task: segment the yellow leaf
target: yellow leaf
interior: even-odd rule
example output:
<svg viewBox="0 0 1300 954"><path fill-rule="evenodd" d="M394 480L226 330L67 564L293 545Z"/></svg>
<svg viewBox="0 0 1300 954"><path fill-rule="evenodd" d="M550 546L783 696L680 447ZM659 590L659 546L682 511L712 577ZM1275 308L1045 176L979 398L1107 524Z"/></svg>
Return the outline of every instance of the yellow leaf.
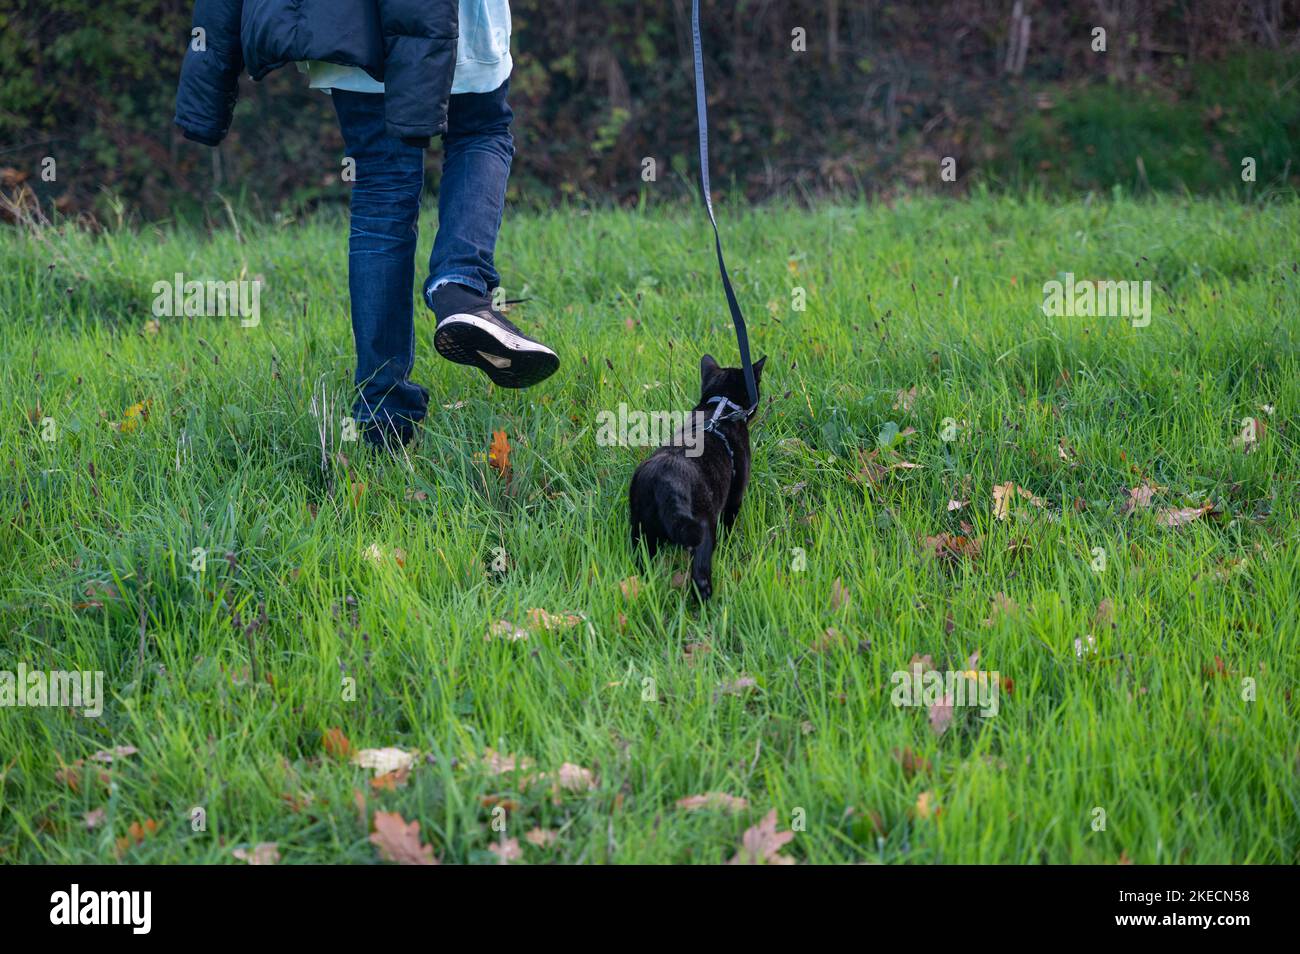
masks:
<svg viewBox="0 0 1300 954"><path fill-rule="evenodd" d="M119 427L120 433L129 433L137 429L142 422L147 422L151 405L151 398L134 404L126 409Z"/></svg>

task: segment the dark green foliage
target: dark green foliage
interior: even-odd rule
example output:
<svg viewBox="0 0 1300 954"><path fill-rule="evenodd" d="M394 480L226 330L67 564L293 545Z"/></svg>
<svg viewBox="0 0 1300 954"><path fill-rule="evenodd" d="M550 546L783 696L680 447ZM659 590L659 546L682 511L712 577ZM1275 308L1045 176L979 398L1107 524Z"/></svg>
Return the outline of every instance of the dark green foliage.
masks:
<svg viewBox="0 0 1300 954"><path fill-rule="evenodd" d="M1212 191L1240 186L1239 155L1259 159L1259 184L1291 184L1300 104L1296 0L1119 1L1109 21L1088 5L1024 4L1033 24L1023 72L1007 73L1011 3L947 0L925 3L739 0L703 3L717 189L755 197L924 188L965 191L976 180L1022 184L1028 176L1052 188L1089 189L1117 184ZM267 214L292 213L346 197L339 173L342 148L329 100L289 67L256 84L245 80L231 135L218 152L184 141L170 123L176 80L190 22L187 0L0 0L0 185L11 191L24 184L62 212L92 211L108 221L123 208L148 220L222 210L213 193ZM519 146L511 199L528 204L607 197L622 201L680 196L694 178L694 123L686 0L514 0L514 95ZM939 181L939 161L951 155L958 165L957 183ZM1106 53L1092 51L1090 33L1099 22L1109 30ZM58 160L57 181L40 181L40 163L48 155ZM657 181L642 180L644 159L656 159ZM795 30L803 30L806 50L793 50ZM431 180L437 181L438 151L429 160Z"/></svg>

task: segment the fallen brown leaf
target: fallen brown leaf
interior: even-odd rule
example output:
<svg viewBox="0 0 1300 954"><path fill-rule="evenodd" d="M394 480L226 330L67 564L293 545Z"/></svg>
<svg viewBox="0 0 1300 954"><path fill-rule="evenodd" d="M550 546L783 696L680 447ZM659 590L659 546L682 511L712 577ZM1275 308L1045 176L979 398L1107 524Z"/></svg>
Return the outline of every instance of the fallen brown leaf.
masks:
<svg viewBox="0 0 1300 954"><path fill-rule="evenodd" d="M369 781L372 789L376 791L395 791L399 788L404 787L408 780L410 774L409 769L402 768L377 775Z"/></svg>
<svg viewBox="0 0 1300 954"><path fill-rule="evenodd" d="M695 811L709 809L717 809L729 811L740 811L748 808L748 802L745 798L733 796L725 793L715 791L684 797L676 801L676 806L687 811Z"/></svg>
<svg viewBox="0 0 1300 954"><path fill-rule="evenodd" d="M233 850L232 855L237 859L245 861L251 865L275 865L280 859L277 843L262 842L255 845L251 850L241 847Z"/></svg>
<svg viewBox="0 0 1300 954"><path fill-rule="evenodd" d="M954 701L952 694L946 694L942 700L929 707L928 718L931 729L937 736L942 736L952 722Z"/></svg>
<svg viewBox="0 0 1300 954"><path fill-rule="evenodd" d="M1034 506L1044 510L1046 506L1046 501L1036 496L1032 492L1009 481L1003 484L995 485L993 489L994 509L994 517L999 520L1007 520L1011 513L1010 508L1012 503L1018 498L1026 500Z"/></svg>
<svg viewBox="0 0 1300 954"><path fill-rule="evenodd" d="M909 746L902 749L895 749L893 753L894 757L902 769L905 778L910 779L919 774L928 774L931 769L931 764L928 759L916 755Z"/></svg>
<svg viewBox="0 0 1300 954"><path fill-rule="evenodd" d="M325 753L334 758L347 759L352 751L352 747L350 741L340 728L330 728L323 733L322 742Z"/></svg>
<svg viewBox="0 0 1300 954"><path fill-rule="evenodd" d="M141 823L137 821L132 822L128 829L127 835L119 837L115 840L116 853L120 856L131 848L142 843L146 838L156 834L158 827L157 822L150 818Z"/></svg>
<svg viewBox="0 0 1300 954"><path fill-rule="evenodd" d="M406 822L399 813L378 811L374 816L374 831L369 837L370 842L376 846L382 859L402 865L435 865L439 863L433 854L432 846L421 842L419 821Z"/></svg>
<svg viewBox="0 0 1300 954"><path fill-rule="evenodd" d="M747 829L743 834L740 848L737 853L727 864L735 865L774 864L786 865L795 863L795 859L779 854L781 848L794 838L794 832L779 832L776 828L776 810L772 809L759 823Z"/></svg>
<svg viewBox="0 0 1300 954"><path fill-rule="evenodd" d="M919 794L916 802L914 811L917 818L925 820L938 816L941 812L941 808L936 805L933 791L927 790Z"/></svg>
<svg viewBox="0 0 1300 954"><path fill-rule="evenodd" d="M571 614L558 615L550 613L544 609L538 608L528 609L526 614L529 628L535 631L540 630L555 630L571 628L581 622L581 617Z"/></svg>
<svg viewBox="0 0 1300 954"><path fill-rule="evenodd" d="M556 775L555 788L568 791L592 791L596 786L595 778L591 770L565 761L561 766Z"/></svg>
<svg viewBox="0 0 1300 954"><path fill-rule="evenodd" d="M493 433L488 455L489 463L504 480L510 476L510 460L511 446L504 430L498 430Z"/></svg>
<svg viewBox="0 0 1300 954"><path fill-rule="evenodd" d="M955 563L964 558L972 561L980 556L982 545L981 538L969 536L941 533L934 536L923 536L923 543L935 558L948 563Z"/></svg>
<svg viewBox="0 0 1300 954"><path fill-rule="evenodd" d="M115 747L109 750L101 750L90 756L90 760L103 763L110 764L116 759L126 757L137 753L138 750L132 746L127 745Z"/></svg>
<svg viewBox="0 0 1300 954"><path fill-rule="evenodd" d="M524 836L525 841L539 848L545 848L555 844L558 840L558 833L553 830L535 827L527 832Z"/></svg>
<svg viewBox="0 0 1300 954"><path fill-rule="evenodd" d="M1174 528L1188 524L1210 512L1213 508L1213 504L1207 504L1201 507L1166 509L1159 512L1156 517L1157 524L1169 528Z"/></svg>
<svg viewBox="0 0 1300 954"><path fill-rule="evenodd" d="M1131 488L1123 509L1123 513L1130 513L1135 510L1149 507L1156 493L1164 491L1166 487L1159 486L1147 480L1138 486Z"/></svg>
<svg viewBox="0 0 1300 954"><path fill-rule="evenodd" d="M488 850L497 855L500 864L506 864L518 860L522 857L522 851L516 838L503 838L499 842L489 845Z"/></svg>

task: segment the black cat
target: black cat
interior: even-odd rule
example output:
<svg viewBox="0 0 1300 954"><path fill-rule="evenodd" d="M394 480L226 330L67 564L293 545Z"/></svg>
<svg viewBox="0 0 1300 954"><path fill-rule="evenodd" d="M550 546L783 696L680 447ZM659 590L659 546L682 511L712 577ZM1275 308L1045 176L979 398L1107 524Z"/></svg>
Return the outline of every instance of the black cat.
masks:
<svg viewBox="0 0 1300 954"><path fill-rule="evenodd" d="M711 570L719 515L728 530L737 518L750 474L751 455L748 431L748 396L742 369L720 367L710 354L701 359L701 400L672 441L658 449L637 468L629 489L632 546L635 550L643 539L652 558L663 541L692 550L692 580L702 599L709 599L712 593ZM760 380L765 357L753 365L756 386Z"/></svg>

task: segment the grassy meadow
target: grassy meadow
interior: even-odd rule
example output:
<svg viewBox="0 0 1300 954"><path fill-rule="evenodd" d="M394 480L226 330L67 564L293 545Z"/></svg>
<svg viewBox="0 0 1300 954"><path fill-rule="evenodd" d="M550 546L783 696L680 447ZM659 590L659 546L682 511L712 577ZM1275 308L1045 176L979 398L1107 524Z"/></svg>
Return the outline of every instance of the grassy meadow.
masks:
<svg viewBox="0 0 1300 954"><path fill-rule="evenodd" d="M416 445L395 458L346 439L351 367L344 218L333 214L275 224L234 218L217 231L127 226L96 234L71 226L0 230L0 669L103 671L104 709L97 718L60 706L0 708L0 862L99 863L325 863L437 858L444 863L719 863L740 855L743 837L770 861L910 863L1295 863L1300 860L1297 605L1300 517L1300 210L1294 202L1097 198L1064 203L980 196L969 200L722 211L724 235L756 355L768 354L749 498L715 558L714 600L703 606L678 583L688 557L678 550L641 567L628 546L627 483L645 448L597 445L600 411L688 409L697 399L700 355L736 360L706 224L696 209L507 215L498 258L515 321L561 353L561 371L531 391L509 392L435 354L429 312L418 311L416 380L430 388L430 414ZM263 278L260 319L153 316L153 284L186 279ZM1152 319L1043 315L1043 283L1062 277L1151 281ZM893 705L893 673L996 671L998 710ZM488 452L502 431L509 455ZM436 223L422 221L422 255Z"/></svg>

